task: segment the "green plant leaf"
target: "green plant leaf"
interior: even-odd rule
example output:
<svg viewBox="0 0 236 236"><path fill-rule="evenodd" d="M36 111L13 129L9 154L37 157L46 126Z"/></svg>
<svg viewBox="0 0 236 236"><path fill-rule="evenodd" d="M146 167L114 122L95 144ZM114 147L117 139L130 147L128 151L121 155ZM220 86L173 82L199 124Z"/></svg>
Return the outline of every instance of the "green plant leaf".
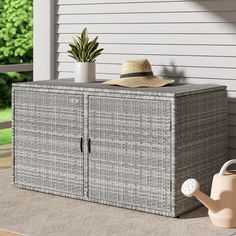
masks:
<svg viewBox="0 0 236 236"><path fill-rule="evenodd" d="M82 30L81 38L82 42L85 42L86 38L88 38L87 28L85 27L83 31Z"/></svg>
<svg viewBox="0 0 236 236"><path fill-rule="evenodd" d="M90 58L90 62L93 62L96 57L100 55L103 50L103 48L99 49L98 49L91 53Z"/></svg>
<svg viewBox="0 0 236 236"><path fill-rule="evenodd" d="M76 60L78 59L72 54L69 54L68 56Z"/></svg>
<svg viewBox="0 0 236 236"><path fill-rule="evenodd" d="M99 45L100 44L96 42L90 49L88 53L91 57L92 53L94 53L97 49Z"/></svg>
<svg viewBox="0 0 236 236"><path fill-rule="evenodd" d="M68 45L70 46L72 51L77 52L78 50L78 49L75 45L71 44Z"/></svg>
<svg viewBox="0 0 236 236"><path fill-rule="evenodd" d="M96 45L98 46L99 44L97 42L98 36L92 40L88 48L88 53L90 53L98 47L95 48L95 44Z"/></svg>
<svg viewBox="0 0 236 236"><path fill-rule="evenodd" d="M74 37L73 39L74 45L77 49L78 51L82 50L82 48L79 43L79 41L77 41Z"/></svg>
<svg viewBox="0 0 236 236"><path fill-rule="evenodd" d="M80 56L79 58L78 54L71 50L68 51L69 55L70 56L74 56L71 58L74 58L78 61L80 61Z"/></svg>

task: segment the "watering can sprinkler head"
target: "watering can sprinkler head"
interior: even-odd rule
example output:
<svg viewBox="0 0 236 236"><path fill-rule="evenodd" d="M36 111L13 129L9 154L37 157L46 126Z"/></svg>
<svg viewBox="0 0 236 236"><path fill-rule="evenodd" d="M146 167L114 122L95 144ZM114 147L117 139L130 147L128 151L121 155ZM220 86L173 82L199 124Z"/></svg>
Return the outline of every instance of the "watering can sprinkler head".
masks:
<svg viewBox="0 0 236 236"><path fill-rule="evenodd" d="M197 180L193 178L189 178L191 179L188 179L182 184L181 191L186 197L190 197L194 196L195 193L199 191L200 187L200 186Z"/></svg>

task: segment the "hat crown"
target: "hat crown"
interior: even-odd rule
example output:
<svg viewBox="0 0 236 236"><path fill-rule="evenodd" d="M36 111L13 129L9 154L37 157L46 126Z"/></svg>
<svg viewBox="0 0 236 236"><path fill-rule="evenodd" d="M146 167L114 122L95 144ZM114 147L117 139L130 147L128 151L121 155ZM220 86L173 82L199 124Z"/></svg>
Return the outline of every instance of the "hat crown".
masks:
<svg viewBox="0 0 236 236"><path fill-rule="evenodd" d="M152 72L152 69L150 64L148 60L146 59L143 59L139 60L128 60L123 63L121 71L121 74L135 73L140 72Z"/></svg>
<svg viewBox="0 0 236 236"><path fill-rule="evenodd" d="M170 80L162 79L159 78L153 74L151 66L148 60L146 59L142 59L140 60L128 60L123 63L120 78L106 81L105 84L113 85L117 85L127 87L137 88L138 87L160 87L174 82L174 80Z"/></svg>

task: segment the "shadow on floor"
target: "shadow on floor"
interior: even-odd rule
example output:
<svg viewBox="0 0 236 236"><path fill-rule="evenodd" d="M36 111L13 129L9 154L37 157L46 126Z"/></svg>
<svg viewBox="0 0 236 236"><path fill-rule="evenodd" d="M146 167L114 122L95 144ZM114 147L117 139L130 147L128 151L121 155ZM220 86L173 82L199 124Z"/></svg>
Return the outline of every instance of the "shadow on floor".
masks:
<svg viewBox="0 0 236 236"><path fill-rule="evenodd" d="M204 217L208 217L208 209L206 207L202 206L196 209L186 213L180 216L179 219L190 219Z"/></svg>

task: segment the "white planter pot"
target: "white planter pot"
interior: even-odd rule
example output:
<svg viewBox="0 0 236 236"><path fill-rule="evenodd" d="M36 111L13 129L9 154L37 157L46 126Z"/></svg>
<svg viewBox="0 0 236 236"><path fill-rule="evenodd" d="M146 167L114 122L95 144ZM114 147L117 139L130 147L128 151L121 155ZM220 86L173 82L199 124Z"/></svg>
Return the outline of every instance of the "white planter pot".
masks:
<svg viewBox="0 0 236 236"><path fill-rule="evenodd" d="M95 82L96 78L96 63L94 62L79 62L75 64L75 82L87 83L90 82Z"/></svg>

